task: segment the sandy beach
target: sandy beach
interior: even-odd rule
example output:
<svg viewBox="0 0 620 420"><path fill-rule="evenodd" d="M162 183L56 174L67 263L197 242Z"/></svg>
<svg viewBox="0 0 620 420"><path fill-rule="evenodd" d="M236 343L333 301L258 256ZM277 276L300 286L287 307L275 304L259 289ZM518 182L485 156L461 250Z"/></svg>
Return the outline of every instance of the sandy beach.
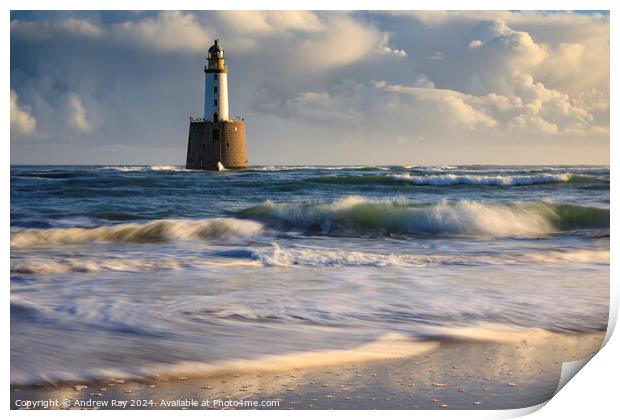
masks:
<svg viewBox="0 0 620 420"><path fill-rule="evenodd" d="M517 334L498 334L496 338L476 336L475 331L458 339L416 343L417 355L399 358L398 351L410 351L405 347L377 358L380 347L366 347L367 351L333 352L314 360L305 356L286 363L277 358L271 363L242 363L206 373L186 371L183 376L172 373L138 380L116 377L89 383L42 384L25 388L11 388L12 408L59 409L391 409L496 409L521 408L539 404L553 397L560 375L562 362L580 359L589 356L600 348L604 336L603 332L574 335L540 331Z"/></svg>

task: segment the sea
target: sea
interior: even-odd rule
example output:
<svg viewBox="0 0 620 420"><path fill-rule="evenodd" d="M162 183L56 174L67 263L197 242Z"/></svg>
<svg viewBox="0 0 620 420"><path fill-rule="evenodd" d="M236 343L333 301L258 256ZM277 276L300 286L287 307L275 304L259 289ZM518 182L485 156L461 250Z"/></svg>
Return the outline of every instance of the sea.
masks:
<svg viewBox="0 0 620 420"><path fill-rule="evenodd" d="M11 166L11 244L10 261L11 383L17 385L96 380L111 376L133 378L219 366L257 361L317 352L356 349L390 336L414 340L449 339L464 331L548 331L572 334L606 330L609 310L609 276L610 168L595 166L253 166L246 170L213 172L185 170L182 166Z"/></svg>

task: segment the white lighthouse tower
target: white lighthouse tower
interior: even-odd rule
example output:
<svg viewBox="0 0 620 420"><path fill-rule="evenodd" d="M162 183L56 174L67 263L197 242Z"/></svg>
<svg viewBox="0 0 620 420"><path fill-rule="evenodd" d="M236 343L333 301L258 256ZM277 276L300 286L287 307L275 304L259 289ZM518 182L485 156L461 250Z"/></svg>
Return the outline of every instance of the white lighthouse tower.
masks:
<svg viewBox="0 0 620 420"><path fill-rule="evenodd" d="M227 69L225 65L224 55L224 51L219 44L219 40L215 39L214 45L209 48L207 60L208 64L204 66L205 77L204 114L204 119L216 122L221 120L225 121L229 120L228 103Z"/></svg>
<svg viewBox="0 0 620 420"><path fill-rule="evenodd" d="M205 89L203 118L197 119L190 117L190 122L186 165L186 169L218 170L227 169L244 169L248 167L248 161L246 141L245 119L237 117L232 120L229 116L227 76L228 72L224 59L224 53L217 38L212 46L208 49L208 64L204 66L205 78Z"/></svg>

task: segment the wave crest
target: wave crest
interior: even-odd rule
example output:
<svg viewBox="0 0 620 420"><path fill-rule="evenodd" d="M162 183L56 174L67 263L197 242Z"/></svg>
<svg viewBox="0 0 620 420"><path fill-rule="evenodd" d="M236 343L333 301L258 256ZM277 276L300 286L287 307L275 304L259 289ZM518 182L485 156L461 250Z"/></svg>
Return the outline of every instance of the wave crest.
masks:
<svg viewBox="0 0 620 420"><path fill-rule="evenodd" d="M268 201L259 206L247 209L241 212L241 216L258 220L274 227L331 235L390 234L460 235L473 236L537 236L578 229L609 228L609 210L568 205L558 205L540 202L536 203L510 204L492 204L465 200L452 203L446 201L431 205L416 205L400 201L373 201L355 195L329 203L278 204Z"/></svg>
<svg viewBox="0 0 620 420"><path fill-rule="evenodd" d="M502 187L557 183L579 182L585 180L592 180L588 177L576 176L570 173L548 173L524 175L520 174L509 175L489 174L455 174L451 173L437 174L413 175L409 173L395 174L351 175L327 176L310 178L306 181L317 183L343 185L370 184L407 184L421 186L446 186L461 185L498 186Z"/></svg>
<svg viewBox="0 0 620 420"><path fill-rule="evenodd" d="M475 185L498 186L516 186L537 184L569 182L573 175L569 173L562 173L560 174L513 175L465 175L447 174L437 175L415 176L409 174L391 175L396 179L401 180L405 180L412 184L417 185L446 186L444 185Z"/></svg>
<svg viewBox="0 0 620 420"><path fill-rule="evenodd" d="M234 237L253 237L261 234L264 226L258 222L228 218L216 218L205 220L194 220L164 219L142 224L132 223L92 228L64 228L42 229L27 229L11 233L11 247L24 247L57 244L75 244L99 241L110 242L131 242L152 243L189 240L222 239Z"/></svg>
<svg viewBox="0 0 620 420"><path fill-rule="evenodd" d="M102 170L106 170L122 172L135 172L154 171L185 172L190 170L186 169L182 166L174 165L153 165L139 166L121 165L119 166L107 166L101 167Z"/></svg>

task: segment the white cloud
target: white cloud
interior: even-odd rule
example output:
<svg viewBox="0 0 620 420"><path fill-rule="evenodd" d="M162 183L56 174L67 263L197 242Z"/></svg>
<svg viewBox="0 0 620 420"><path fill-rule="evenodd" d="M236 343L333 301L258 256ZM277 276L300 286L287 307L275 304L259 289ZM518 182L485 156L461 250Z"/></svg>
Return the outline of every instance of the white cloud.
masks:
<svg viewBox="0 0 620 420"><path fill-rule="evenodd" d="M36 130L36 119L30 114L28 109L21 107L18 103L18 98L17 93L13 90L10 91L10 115L11 137L29 136L34 134Z"/></svg>
<svg viewBox="0 0 620 420"><path fill-rule="evenodd" d="M233 31L240 33L246 33L254 35L272 32L282 32L291 30L296 31L308 31L312 32L326 29L315 12L305 11L222 11L216 13L219 19L222 27L228 27Z"/></svg>
<svg viewBox="0 0 620 420"><path fill-rule="evenodd" d="M434 89L436 87L432 80L429 79L426 75L422 74L418 75L414 82L413 86L415 87L424 88Z"/></svg>
<svg viewBox="0 0 620 420"><path fill-rule="evenodd" d="M12 20L10 24L12 34L21 38L40 40L50 40L75 36L87 38L96 38L105 35L105 29L90 21L83 19L71 17L65 19L49 21L34 21Z"/></svg>
<svg viewBox="0 0 620 420"><path fill-rule="evenodd" d="M104 31L101 27L94 23L87 20L74 18L70 18L58 22L58 26L68 32L84 36L95 37L99 37L103 35Z"/></svg>
<svg viewBox="0 0 620 420"><path fill-rule="evenodd" d="M86 115L86 111L80 98L80 97L75 94L70 94L68 97L68 116L69 124L78 130L86 133L90 132L94 129L87 119Z"/></svg>
<svg viewBox="0 0 620 420"><path fill-rule="evenodd" d="M485 109L484 113L492 117L504 131L504 136L510 137L519 132L544 135L568 133L588 134L608 127L608 46L603 45L608 33L608 24L600 22L600 17L585 17L572 14L563 14L544 16L534 13L512 13L500 12L480 13L463 12L429 13L424 12L405 15L423 24L417 28L424 36L419 37L428 40L435 39L441 50L433 50L433 41L427 49L442 57L441 63L430 60L418 60L419 69L433 78L434 85L477 97ZM556 31L549 40L550 27L564 28L565 40ZM576 40L572 27L576 22L578 35ZM597 51L598 58L587 53L591 50Z"/></svg>
<svg viewBox="0 0 620 420"><path fill-rule="evenodd" d="M174 51L190 51L201 52L205 51L213 40L211 35L203 23L199 22L193 14L179 11L163 11L155 17L148 17L133 21L128 21L112 25L110 32L112 36L123 42L132 42L149 49L169 52Z"/></svg>
<svg viewBox="0 0 620 420"><path fill-rule="evenodd" d="M396 85L391 85L384 82L374 85L378 88L388 92L409 96L415 100L414 105L411 110L411 113L434 113L437 118L440 114L445 120L441 123L459 125L463 128L469 129L484 128L494 128L498 123L491 117L478 108L481 102L476 97L449 90L420 87L415 87Z"/></svg>
<svg viewBox="0 0 620 420"><path fill-rule="evenodd" d="M384 46L383 49L384 52L390 54L394 54L401 57L406 57L407 55L406 51L405 51L401 49L394 49L387 46Z"/></svg>
<svg viewBox="0 0 620 420"><path fill-rule="evenodd" d="M382 33L374 27L358 21L348 15L340 14L329 15L325 20L325 26L328 30L308 34L304 39L300 40L294 49L294 62L301 66L316 70L323 70L336 68L351 64L373 53L378 53L384 37Z"/></svg>
<svg viewBox="0 0 620 420"><path fill-rule="evenodd" d="M293 99L286 102L282 108L283 116L288 118L307 119L327 123L336 122L340 124L347 123L356 126L363 126L369 115L375 117L375 128L390 126L397 129L401 126L409 127L412 122L419 124L430 124L429 131L451 127L470 130L492 128L498 125L492 116L485 114L484 101L479 98L453 91L433 88L432 83L422 74L418 79L421 86L426 84L431 87L405 86L390 84L385 81L380 81L365 85L350 80L338 85L330 92L305 92ZM441 115L441 123L436 122Z"/></svg>
<svg viewBox="0 0 620 420"><path fill-rule="evenodd" d="M546 134L587 132L601 127L593 125L592 115L569 98L566 94L546 88L541 83L537 83L529 76L514 77L515 95L499 95L495 93L478 96L447 89L437 89L425 75L419 75L414 85L410 86L391 84L385 81L374 82L367 86L350 81L335 87L331 92L306 92L288 101L279 109L270 108L267 112L280 112L283 116L327 122L336 121L340 123L355 120L355 124L359 124L370 115L392 124L399 119L403 122L419 121L425 125L417 128L420 132L427 123L469 130L482 130L487 129Z"/></svg>

